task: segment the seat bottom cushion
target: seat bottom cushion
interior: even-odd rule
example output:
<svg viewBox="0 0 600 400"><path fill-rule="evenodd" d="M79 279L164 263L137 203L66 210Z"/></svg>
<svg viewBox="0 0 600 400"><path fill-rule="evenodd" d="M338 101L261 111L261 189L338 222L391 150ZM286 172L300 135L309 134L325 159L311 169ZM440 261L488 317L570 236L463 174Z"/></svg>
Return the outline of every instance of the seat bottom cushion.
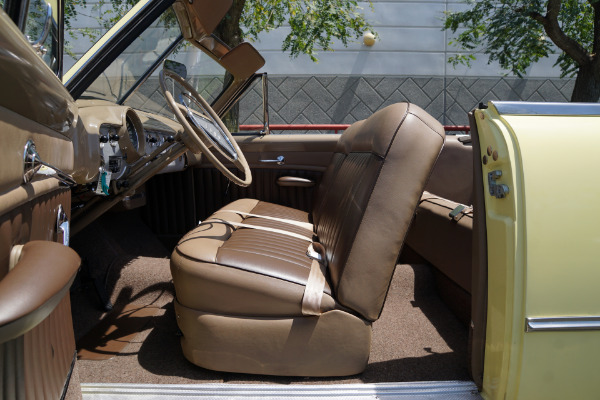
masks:
<svg viewBox="0 0 600 400"><path fill-rule="evenodd" d="M305 253L313 238L313 232L303 227L290 223L246 215L253 214L300 222L307 224L309 220L308 214L298 210L250 199L243 199L227 205L182 238L172 253L171 267L177 298L181 304L192 309L228 315L277 316L302 316L301 304L312 261ZM326 283L321 305L321 311L333 310L338 307L332 296L330 286ZM275 229L293 233L294 237L259 228ZM258 229L230 225L224 221L258 227Z"/></svg>
<svg viewBox="0 0 600 400"><path fill-rule="evenodd" d="M181 342L184 355L193 364L210 369L220 371L285 376L345 376L357 374L363 371L367 364L370 352L371 334L371 324L353 315L340 310L329 311L319 316L270 318L217 315L187 308L175 301L175 308L178 324L183 334Z"/></svg>

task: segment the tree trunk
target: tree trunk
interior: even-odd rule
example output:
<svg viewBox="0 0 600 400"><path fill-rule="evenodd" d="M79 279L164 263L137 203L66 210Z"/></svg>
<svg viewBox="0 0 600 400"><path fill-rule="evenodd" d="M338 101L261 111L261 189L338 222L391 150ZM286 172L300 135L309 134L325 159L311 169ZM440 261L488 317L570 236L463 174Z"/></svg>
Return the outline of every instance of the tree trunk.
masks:
<svg viewBox="0 0 600 400"><path fill-rule="evenodd" d="M597 102L600 98L600 76L595 71L595 60L580 67L577 76L574 89L573 90L571 98L571 102Z"/></svg>

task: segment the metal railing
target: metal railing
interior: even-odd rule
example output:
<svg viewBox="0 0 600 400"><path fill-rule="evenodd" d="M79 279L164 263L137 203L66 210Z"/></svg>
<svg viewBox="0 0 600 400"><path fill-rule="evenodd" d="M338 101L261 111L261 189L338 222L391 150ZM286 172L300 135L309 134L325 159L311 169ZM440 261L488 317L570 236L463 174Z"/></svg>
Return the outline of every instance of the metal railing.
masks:
<svg viewBox="0 0 600 400"><path fill-rule="evenodd" d="M347 124L271 124L269 127L271 131L332 131L336 134L346 129L351 125ZM463 132L468 134L470 131L470 127L466 125L446 125L444 128L446 132ZM259 131L263 129L264 125L240 125L239 127L240 131Z"/></svg>

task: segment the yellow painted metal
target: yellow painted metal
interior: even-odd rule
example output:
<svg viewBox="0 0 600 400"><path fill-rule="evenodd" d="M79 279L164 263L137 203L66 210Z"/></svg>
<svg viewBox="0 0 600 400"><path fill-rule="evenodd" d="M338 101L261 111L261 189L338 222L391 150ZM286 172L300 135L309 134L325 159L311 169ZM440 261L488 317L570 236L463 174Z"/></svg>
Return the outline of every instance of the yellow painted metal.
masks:
<svg viewBox="0 0 600 400"><path fill-rule="evenodd" d="M153 0L141 0L128 12L109 30L68 70L63 77L63 83L65 84L72 78L74 74L82 68L85 64L100 48L104 46L106 42L120 31L125 24L149 3Z"/></svg>
<svg viewBox="0 0 600 400"><path fill-rule="evenodd" d="M525 332L525 319L529 317L590 316L600 315L600 269L598 260L600 253L600 189L596 172L600 150L600 117L499 115L491 104L488 109L476 111L482 154L486 155L489 146L499 154L498 161L489 156L487 165L483 165L486 195L488 247L488 313L483 396L493 399L537 399L592 398L600 393L598 361L600 357L600 332ZM499 182L509 186L511 193L504 199L497 199L488 194L487 173L499 169L503 174Z"/></svg>
<svg viewBox="0 0 600 400"><path fill-rule="evenodd" d="M519 322L523 317L523 312L520 307L522 294L523 276L522 267L525 261L524 248L523 243L518 240L523 237L524 223L523 208L520 197L522 181L519 152L513 134L503 123L493 109L477 110L476 117L480 139L481 153L486 160L486 165L482 163L484 182L488 247L488 309L483 392L484 396L496 399L505 398L509 386L510 372L514 371L517 354L512 353L520 347L513 345L514 340L519 338ZM508 185L510 191L504 200L489 195L488 174L494 171L502 171L502 176L496 183ZM495 162L492 156L487 154L489 149L489 153L498 152L498 158Z"/></svg>

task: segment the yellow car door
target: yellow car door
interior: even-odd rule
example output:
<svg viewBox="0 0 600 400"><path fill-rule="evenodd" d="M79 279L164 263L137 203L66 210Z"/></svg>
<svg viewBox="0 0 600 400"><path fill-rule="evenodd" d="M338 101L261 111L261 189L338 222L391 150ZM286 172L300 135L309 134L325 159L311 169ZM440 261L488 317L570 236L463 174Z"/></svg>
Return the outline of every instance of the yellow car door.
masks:
<svg viewBox="0 0 600 400"><path fill-rule="evenodd" d="M597 184L597 151L600 147L600 107L596 104L578 104L491 102L488 106L473 112L479 139L480 158L476 161L482 172L480 176L486 211L485 220L487 240L487 317L485 340L485 361L483 365L483 396L492 399L540 399L595 398L600 391L597 362L600 357L600 302L598 256L600 237L600 214L597 209L600 199L600 190Z"/></svg>

